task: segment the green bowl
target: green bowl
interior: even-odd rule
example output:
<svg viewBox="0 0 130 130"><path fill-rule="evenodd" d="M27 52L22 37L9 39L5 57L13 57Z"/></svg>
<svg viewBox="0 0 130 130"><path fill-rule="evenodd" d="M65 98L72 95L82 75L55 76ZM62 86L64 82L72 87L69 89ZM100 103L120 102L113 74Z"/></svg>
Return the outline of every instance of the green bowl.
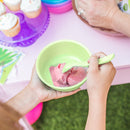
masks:
<svg viewBox="0 0 130 130"><path fill-rule="evenodd" d="M60 91L66 92L68 91L72 91L78 89L87 79L87 77L85 78L79 83L73 86L65 87L60 87L54 86L52 80L49 69L52 66L56 66L60 63L68 63L72 61L86 61L90 58L91 54L89 50L86 47L79 43L75 41L69 40L63 40L59 41L56 41L50 44L44 48L43 49L40 53L37 59L36 63L36 67L37 73L41 81L47 85L49 87L55 90Z"/></svg>

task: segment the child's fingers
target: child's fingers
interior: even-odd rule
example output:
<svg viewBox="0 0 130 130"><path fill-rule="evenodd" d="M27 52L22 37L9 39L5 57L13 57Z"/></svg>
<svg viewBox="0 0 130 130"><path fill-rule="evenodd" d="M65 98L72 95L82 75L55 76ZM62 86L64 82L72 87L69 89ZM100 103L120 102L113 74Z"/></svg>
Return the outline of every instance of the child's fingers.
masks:
<svg viewBox="0 0 130 130"><path fill-rule="evenodd" d="M88 72L92 72L97 71L99 70L98 63L98 56L96 55L94 55L90 57L89 62L89 67Z"/></svg>
<svg viewBox="0 0 130 130"><path fill-rule="evenodd" d="M101 71L105 71L105 72L110 70L110 72L112 68L114 68L113 64L111 63L113 62L108 62L110 63L106 63L102 65L100 65L100 69ZM106 56L106 54L102 52L97 53L95 54L99 57L97 58L101 58L105 56Z"/></svg>
<svg viewBox="0 0 130 130"><path fill-rule="evenodd" d="M99 58L101 58L107 55L103 52L99 52L94 54Z"/></svg>

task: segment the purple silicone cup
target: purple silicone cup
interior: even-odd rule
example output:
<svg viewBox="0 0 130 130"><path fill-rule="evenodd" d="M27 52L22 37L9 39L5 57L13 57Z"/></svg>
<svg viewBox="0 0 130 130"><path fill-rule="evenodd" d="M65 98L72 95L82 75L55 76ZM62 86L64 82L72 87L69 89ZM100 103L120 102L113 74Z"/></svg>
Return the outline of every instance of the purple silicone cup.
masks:
<svg viewBox="0 0 130 130"><path fill-rule="evenodd" d="M32 45L46 30L48 26L50 21L50 17L49 12L46 6L42 4L42 11L40 15L38 17L30 19L31 18L26 17L22 11L13 12L14 14L18 16L20 20L21 30L17 36L13 37L9 37L5 36L1 31L0 34L0 44L4 45L5 46L18 47L18 46L22 47L26 47ZM8 11L6 12L12 12L10 11L6 10Z"/></svg>

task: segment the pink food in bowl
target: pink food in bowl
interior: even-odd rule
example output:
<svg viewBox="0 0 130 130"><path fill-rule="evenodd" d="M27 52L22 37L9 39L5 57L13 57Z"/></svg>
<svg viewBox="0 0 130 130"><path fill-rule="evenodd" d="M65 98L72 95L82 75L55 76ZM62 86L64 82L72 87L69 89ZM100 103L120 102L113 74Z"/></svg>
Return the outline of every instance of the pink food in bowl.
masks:
<svg viewBox="0 0 130 130"><path fill-rule="evenodd" d="M51 66L50 68L50 72L52 80L54 85L60 87L67 87L75 85L82 81L86 76L87 74L85 69L81 67L75 68L73 68L64 73L62 73L63 68L65 64L65 63L61 64L57 65L59 66Z"/></svg>

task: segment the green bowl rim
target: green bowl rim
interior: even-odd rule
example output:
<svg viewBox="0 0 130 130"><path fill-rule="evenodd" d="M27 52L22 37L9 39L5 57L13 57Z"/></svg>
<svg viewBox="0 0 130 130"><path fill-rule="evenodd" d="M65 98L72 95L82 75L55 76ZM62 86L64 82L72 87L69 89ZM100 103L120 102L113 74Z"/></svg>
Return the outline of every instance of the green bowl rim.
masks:
<svg viewBox="0 0 130 130"><path fill-rule="evenodd" d="M57 43L66 42L71 42L77 45L77 44L84 48L88 53L91 57L91 53L88 49L88 48L85 47L85 46L78 42L73 40L57 40L59 41L55 41L51 43L42 49L37 58L36 63L36 70L39 77L41 81L47 85L49 87L56 90L61 91L70 91L80 88L80 84L81 85L87 80L87 76L86 78L83 79L85 80L83 80L77 84L72 86L66 87L59 87L52 85L48 84L42 77L39 72L38 65L40 60L39 60L41 56L42 52L43 54L45 50L51 46L57 44Z"/></svg>

